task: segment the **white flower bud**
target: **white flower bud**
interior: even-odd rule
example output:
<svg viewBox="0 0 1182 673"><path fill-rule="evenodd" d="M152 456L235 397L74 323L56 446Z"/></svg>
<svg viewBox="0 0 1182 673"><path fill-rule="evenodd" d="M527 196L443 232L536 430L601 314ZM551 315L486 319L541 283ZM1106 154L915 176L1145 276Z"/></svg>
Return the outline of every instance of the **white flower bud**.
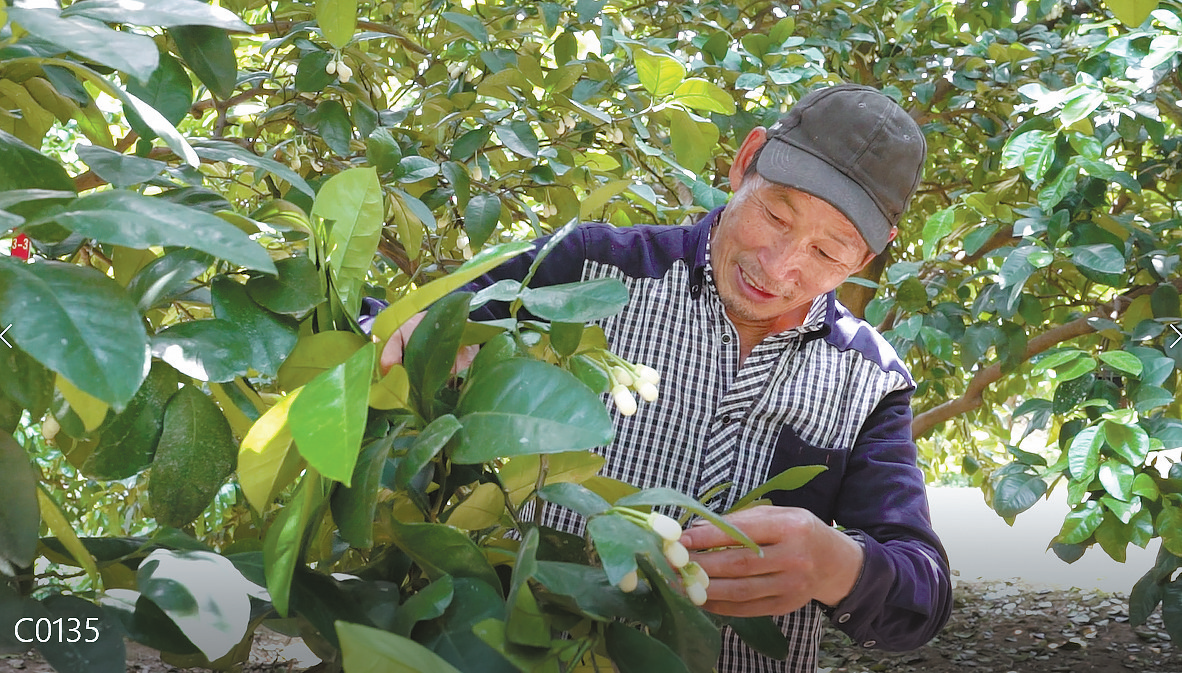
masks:
<svg viewBox="0 0 1182 673"><path fill-rule="evenodd" d="M666 515L656 512L651 512L647 518L647 523L650 528L666 541L671 542L675 542L679 541L682 535L682 529L679 523L674 519Z"/></svg>
<svg viewBox="0 0 1182 673"><path fill-rule="evenodd" d="M451 79L458 79L467 69L467 63L456 63L448 68L448 72Z"/></svg>
<svg viewBox="0 0 1182 673"><path fill-rule="evenodd" d="M311 158L309 163L313 170L317 172L323 171L323 163L314 158Z"/></svg>
<svg viewBox="0 0 1182 673"><path fill-rule="evenodd" d="M683 578L687 585L700 585L703 589L708 588L710 581L709 577L701 566L696 562L691 562L681 569Z"/></svg>
<svg viewBox="0 0 1182 673"><path fill-rule="evenodd" d="M336 73L337 69L337 62L334 60L330 60L325 66L325 72L331 75Z"/></svg>
<svg viewBox="0 0 1182 673"><path fill-rule="evenodd" d="M660 384L660 375L656 370L648 365L640 364L635 368L639 378L644 381L647 381L655 385Z"/></svg>
<svg viewBox="0 0 1182 673"><path fill-rule="evenodd" d="M298 154L292 156L289 165L293 170L298 171L302 168L302 162Z"/></svg>
<svg viewBox="0 0 1182 673"><path fill-rule="evenodd" d="M613 401L623 416L630 416L635 414L637 410L637 403L635 399L626 387L622 385L615 385L611 392Z"/></svg>
<svg viewBox="0 0 1182 673"><path fill-rule="evenodd" d="M475 163L472 168L470 172L472 179L478 181L482 180L483 176L481 168L479 164Z"/></svg>
<svg viewBox="0 0 1182 673"><path fill-rule="evenodd" d="M556 124L556 129L558 134L561 135L565 133L566 129L565 120L563 117L559 117Z"/></svg>
<svg viewBox="0 0 1182 673"><path fill-rule="evenodd" d="M632 570L622 578L617 586L622 592L630 593L638 587L639 582L638 575L636 570Z"/></svg>
<svg viewBox="0 0 1182 673"><path fill-rule="evenodd" d="M351 69L343 61L338 64L337 71L337 75L341 83L347 83L353 74Z"/></svg>
<svg viewBox="0 0 1182 673"><path fill-rule="evenodd" d="M640 397L647 402L652 402L656 400L659 394L656 386L652 383L646 380L643 380L635 387Z"/></svg>
<svg viewBox="0 0 1182 673"><path fill-rule="evenodd" d="M52 415L47 415L41 425L41 433L43 438L48 441L53 441L59 432L60 430L60 425L56 418Z"/></svg>
<svg viewBox="0 0 1182 673"><path fill-rule="evenodd" d="M707 600L707 595L706 588L699 584L692 584L686 587L686 595L694 605L699 606L704 605Z"/></svg>
<svg viewBox="0 0 1182 673"><path fill-rule="evenodd" d="M634 383L634 378L627 370L619 366L613 366L611 369L611 376L616 383L622 386L629 387Z"/></svg>
<svg viewBox="0 0 1182 673"><path fill-rule="evenodd" d="M678 541L673 541L665 540L663 547L663 552L666 558L672 567L678 569L682 568L689 563L689 551Z"/></svg>

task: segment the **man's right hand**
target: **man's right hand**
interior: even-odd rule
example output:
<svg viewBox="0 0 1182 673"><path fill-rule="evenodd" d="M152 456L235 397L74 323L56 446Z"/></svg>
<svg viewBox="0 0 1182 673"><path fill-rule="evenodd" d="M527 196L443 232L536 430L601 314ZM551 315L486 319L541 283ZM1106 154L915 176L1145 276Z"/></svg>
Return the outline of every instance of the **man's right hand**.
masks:
<svg viewBox="0 0 1182 673"><path fill-rule="evenodd" d="M380 368L383 376L396 364L402 364L404 357L405 348L410 339L411 335L425 317L426 311L415 314L393 333L383 348L380 358ZM477 345L468 345L460 347L456 359L450 373L455 374L467 368L473 361L479 349Z"/></svg>

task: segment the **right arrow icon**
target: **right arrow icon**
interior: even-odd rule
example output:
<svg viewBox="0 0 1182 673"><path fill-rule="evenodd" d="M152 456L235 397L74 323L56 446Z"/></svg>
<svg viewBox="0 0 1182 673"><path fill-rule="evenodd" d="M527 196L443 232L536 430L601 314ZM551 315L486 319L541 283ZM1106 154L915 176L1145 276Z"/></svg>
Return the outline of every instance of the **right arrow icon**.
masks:
<svg viewBox="0 0 1182 673"><path fill-rule="evenodd" d="M1182 338L1182 331L1179 330L1176 324L1171 323L1170 328L1178 335L1176 339L1171 344L1170 348L1174 348Z"/></svg>

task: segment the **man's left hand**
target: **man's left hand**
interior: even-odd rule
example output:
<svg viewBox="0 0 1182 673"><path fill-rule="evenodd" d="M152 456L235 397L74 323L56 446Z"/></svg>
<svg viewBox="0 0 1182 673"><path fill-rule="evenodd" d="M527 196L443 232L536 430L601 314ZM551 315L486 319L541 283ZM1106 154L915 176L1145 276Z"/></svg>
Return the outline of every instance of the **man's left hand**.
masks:
<svg viewBox="0 0 1182 673"><path fill-rule="evenodd" d="M710 578L705 609L721 615L744 617L788 614L816 599L832 607L849 594L860 575L864 551L859 543L825 523L806 509L771 506L759 506L728 515L726 519L749 536L763 551L762 557L746 547L739 546L731 537L714 525L703 521L685 531L680 541L691 551L691 560L700 564Z"/></svg>

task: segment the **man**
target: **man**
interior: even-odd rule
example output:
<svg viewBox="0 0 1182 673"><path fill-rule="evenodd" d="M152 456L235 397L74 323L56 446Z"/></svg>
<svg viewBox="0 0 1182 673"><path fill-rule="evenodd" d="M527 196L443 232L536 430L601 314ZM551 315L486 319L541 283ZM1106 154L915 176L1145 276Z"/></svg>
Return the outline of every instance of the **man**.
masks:
<svg viewBox="0 0 1182 673"><path fill-rule="evenodd" d="M733 199L691 227L615 227L585 224L559 243L538 269L533 285L548 285L602 277L619 277L628 287L631 299L622 313L600 322L613 351L628 361L649 364L661 374L661 400L626 418L613 410L617 439L604 449L604 474L643 487L671 487L698 497L729 482L708 504L722 512L753 487L793 465L824 464L829 469L801 489L771 494L773 504L738 512L730 519L762 547L763 557L739 547L712 524L691 525L681 540L711 577L705 609L729 616L778 615L792 646L788 661L769 660L747 648L728 629L718 672L815 671L822 613L863 646L908 650L925 643L944 625L951 607L949 571L943 550L930 525L925 492L910 431L912 379L888 343L836 302L834 289L885 249L919 180L926 146L919 127L895 102L868 86L840 85L808 93L777 125L753 130L740 147L729 174ZM522 279L534 256L522 255L474 283L480 288L504 277ZM385 346L383 365L398 363L409 325ZM490 303L473 314L476 319L503 317L506 307ZM578 530L574 516L564 512L551 524Z"/></svg>

